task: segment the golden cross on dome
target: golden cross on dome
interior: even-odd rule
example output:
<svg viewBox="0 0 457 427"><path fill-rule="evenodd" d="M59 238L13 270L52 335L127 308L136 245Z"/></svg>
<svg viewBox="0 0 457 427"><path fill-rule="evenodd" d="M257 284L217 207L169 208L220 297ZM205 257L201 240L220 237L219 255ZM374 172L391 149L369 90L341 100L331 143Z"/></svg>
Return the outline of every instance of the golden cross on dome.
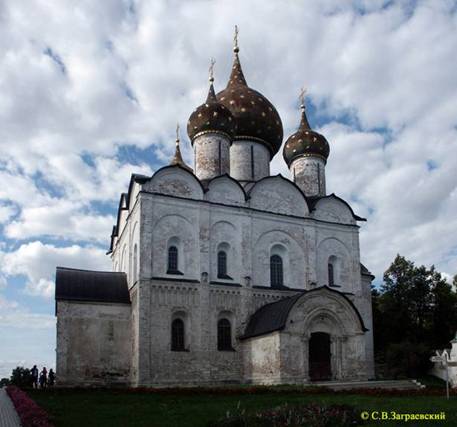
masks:
<svg viewBox="0 0 457 427"><path fill-rule="evenodd" d="M239 26L235 25L235 29L233 41L234 41L234 51L236 54L239 50L238 43L238 36L239 32L238 27Z"/></svg>
<svg viewBox="0 0 457 427"><path fill-rule="evenodd" d="M215 62L216 62L214 58L211 58L210 62L209 73L209 81L212 83L214 80L214 68Z"/></svg>
<svg viewBox="0 0 457 427"><path fill-rule="evenodd" d="M300 107L303 108L305 107L305 102L306 88L302 86L299 97L300 103Z"/></svg>

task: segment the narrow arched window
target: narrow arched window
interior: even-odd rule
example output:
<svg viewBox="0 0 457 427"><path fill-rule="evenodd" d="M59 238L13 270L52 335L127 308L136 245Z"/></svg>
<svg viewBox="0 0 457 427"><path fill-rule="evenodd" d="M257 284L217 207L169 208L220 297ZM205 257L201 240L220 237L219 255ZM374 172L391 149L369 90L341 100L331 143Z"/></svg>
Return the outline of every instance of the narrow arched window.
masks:
<svg viewBox="0 0 457 427"><path fill-rule="evenodd" d="M171 351L185 351L184 330L184 323L182 319L176 319L172 321L171 334Z"/></svg>
<svg viewBox="0 0 457 427"><path fill-rule="evenodd" d="M137 244L134 245L133 264L133 282L135 283L138 279L138 253Z"/></svg>
<svg viewBox="0 0 457 427"><path fill-rule="evenodd" d="M328 282L329 286L334 286L335 282L334 281L334 267L332 263L330 261L328 264Z"/></svg>
<svg viewBox="0 0 457 427"><path fill-rule="evenodd" d="M168 250L168 264L167 273L172 274L178 271L178 250L176 246L170 246Z"/></svg>
<svg viewBox="0 0 457 427"><path fill-rule="evenodd" d="M229 319L222 319L218 321L217 328L217 347L219 351L228 351L233 350L232 346L231 331L231 325Z"/></svg>
<svg viewBox="0 0 457 427"><path fill-rule="evenodd" d="M278 255L272 255L270 258L270 277L271 287L279 287L283 286L283 263L282 258Z"/></svg>
<svg viewBox="0 0 457 427"><path fill-rule="evenodd" d="M226 252L222 250L218 252L217 257L217 277L220 278L227 278L227 254Z"/></svg>

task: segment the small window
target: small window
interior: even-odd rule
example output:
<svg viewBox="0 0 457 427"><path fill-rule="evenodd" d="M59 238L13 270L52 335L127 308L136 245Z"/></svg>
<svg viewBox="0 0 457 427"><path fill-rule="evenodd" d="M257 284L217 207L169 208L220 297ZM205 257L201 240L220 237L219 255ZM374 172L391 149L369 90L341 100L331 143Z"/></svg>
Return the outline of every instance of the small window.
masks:
<svg viewBox="0 0 457 427"><path fill-rule="evenodd" d="M278 255L272 255L270 258L270 275L271 287L275 288L282 287L283 285L283 263L282 258Z"/></svg>
<svg viewBox="0 0 457 427"><path fill-rule="evenodd" d="M229 278L228 274L227 273L227 254L226 252L222 250L218 252L217 257L217 277L220 278L225 278L223 279Z"/></svg>
<svg viewBox="0 0 457 427"><path fill-rule="evenodd" d="M217 346L219 351L229 351L233 350L231 336L231 325L229 319L222 319L218 321L217 328Z"/></svg>
<svg viewBox="0 0 457 427"><path fill-rule="evenodd" d="M176 246L170 246L168 250L168 267L167 272L168 274L172 274L178 272L178 250Z"/></svg>
<svg viewBox="0 0 457 427"><path fill-rule="evenodd" d="M172 321L171 340L171 350L174 351L185 351L184 332L184 323L182 319L176 319Z"/></svg>
<svg viewBox="0 0 457 427"><path fill-rule="evenodd" d="M330 261L328 264L328 282L329 286L333 286L335 285L334 280L334 267L332 263Z"/></svg>

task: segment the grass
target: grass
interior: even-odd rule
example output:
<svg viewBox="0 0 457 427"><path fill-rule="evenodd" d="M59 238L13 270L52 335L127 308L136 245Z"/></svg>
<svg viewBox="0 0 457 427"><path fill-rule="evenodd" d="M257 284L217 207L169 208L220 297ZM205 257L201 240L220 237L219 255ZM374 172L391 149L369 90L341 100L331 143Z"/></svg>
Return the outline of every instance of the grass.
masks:
<svg viewBox="0 0 457 427"><path fill-rule="evenodd" d="M73 427L133 426L146 427L204 427L211 421L224 416L227 411L235 412L238 402L248 411L271 408L287 402L293 404L314 402L325 405L336 404L346 404L356 407L358 411L395 411L399 413L438 413L442 411L446 413L446 421L397 422L379 421L364 424L388 426L403 424L410 425L457 425L457 396L453 395L449 401L440 396L368 396L360 394L337 394L329 392L324 394L306 394L297 389L282 392L274 391L257 394L248 394L242 389L227 395L219 393L192 394L188 392L175 394L139 392L123 390L29 390L29 395L49 413L56 426Z"/></svg>

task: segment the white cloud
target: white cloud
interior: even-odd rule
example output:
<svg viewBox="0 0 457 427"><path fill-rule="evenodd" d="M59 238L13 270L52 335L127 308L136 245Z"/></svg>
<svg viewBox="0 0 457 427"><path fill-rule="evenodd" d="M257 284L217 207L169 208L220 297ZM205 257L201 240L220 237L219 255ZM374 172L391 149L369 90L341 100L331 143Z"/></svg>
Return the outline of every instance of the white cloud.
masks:
<svg viewBox="0 0 457 427"><path fill-rule="evenodd" d="M106 255L104 250L92 246L84 247L76 245L64 247L58 247L38 241L22 244L16 251L4 253L2 259L1 267L3 274L9 276L24 275L27 279L26 288L26 292L35 295L39 295L48 298L52 298L54 290L54 282L55 270L57 266L98 270L109 270L111 266L109 257Z"/></svg>
<svg viewBox="0 0 457 427"><path fill-rule="evenodd" d="M2 274L0 274L0 291L1 291L7 287L7 282L6 277ZM1 306L1 300L0 302L0 308Z"/></svg>
<svg viewBox="0 0 457 427"><path fill-rule="evenodd" d="M41 366L54 367L55 363L55 358L53 350L55 347L55 328L56 320L53 314L48 314L34 313L22 306L18 302L8 300L0 294L0 334L1 338L0 349L0 378L7 377L9 378L13 369L17 366L23 366L29 368L35 364Z"/></svg>
<svg viewBox="0 0 457 427"><path fill-rule="evenodd" d="M266 95L276 105L284 124L286 138L298 126L297 92L304 83L308 88L311 123L330 141L331 152L327 167L327 189L347 199L358 213L369 218L367 224L361 224L361 252L364 263L379 277L398 251L419 263L434 264L451 277L457 272L457 169L454 162L457 157L457 81L454 58L457 47L457 24L455 2L444 0L330 0L302 2L251 1L213 2L118 1L93 3L81 2L71 8L64 2L31 2L19 0L0 6L0 197L0 223L8 244L0 242L0 268L5 275L24 275L26 293L52 296L54 271L57 264L94 269L110 268L103 250L87 244L108 245L113 216L99 206L109 203L115 208L121 192L126 191L131 172L150 174L158 165L118 156L127 145L141 149L163 163L172 155L176 120L184 125L192 110L205 99L209 57L216 57L216 89L223 89L230 71L233 24L240 25L240 56L248 83ZM272 173L289 174L279 152L271 164ZM42 242L45 236L79 243L64 248ZM192 163L191 148L182 132L183 150L187 162Z"/></svg>
<svg viewBox="0 0 457 427"><path fill-rule="evenodd" d="M55 325L56 321L54 315L44 314L32 313L15 301L10 301L0 295L0 321L1 327L11 327L29 329L52 329Z"/></svg>
<svg viewBox="0 0 457 427"><path fill-rule="evenodd" d="M10 218L14 216L17 212L17 210L14 206L8 205L1 205L0 203L0 224L4 223L10 220Z"/></svg>
<svg viewBox="0 0 457 427"><path fill-rule="evenodd" d="M0 189L0 196L17 204L22 211L10 225L10 212L3 213L8 237L18 239L51 234L57 238L108 240L112 218L92 212L90 201L114 201L125 190L131 171L151 173L150 166L137 166L115 159L116 148L125 143L151 149L162 162L171 154L175 121L185 122L191 111L205 97L208 57L216 56L216 88L222 88L229 73L231 34L234 22L240 25L241 58L248 82L273 100L282 117L287 137L297 125L296 95L299 87L306 84L318 114L349 118L360 127L333 121L321 128L331 143L331 155L328 165L328 189L350 200L362 215L370 215L370 223L361 230L367 264L373 264L378 275L385 268L396 250L420 256L422 262L440 264L451 273L457 266L453 258L445 258L453 249L452 238L436 238L436 230L446 230L454 204L455 174L452 162L457 138L455 127L457 86L452 59L457 48L456 23L451 1L423 1L412 4L407 1L337 1L309 2L306 8L299 3L241 2L195 2L172 6L162 2L116 2L89 8L84 3L70 9L57 1L46 6L18 1L4 7L1 43L6 53L2 58L0 114L0 155L7 169L0 171L2 182L12 183ZM417 241L446 241L446 246L418 254ZM37 185L34 176L38 173L63 194L58 198ZM280 152L272 164L272 172L288 174ZM45 206L55 206L55 211L42 216L54 221L40 220ZM80 154L91 153L94 164L85 163ZM426 168L427 161L433 161L439 168L429 173ZM185 156L190 160L190 145L184 144ZM382 127L388 131L387 137L375 130ZM397 198L399 187L409 191ZM417 226L412 234L405 224ZM44 32L39 22L48 22Z"/></svg>
<svg viewBox="0 0 457 427"><path fill-rule="evenodd" d="M75 203L65 200L53 200L50 204L37 207L29 207L23 208L21 215L17 220L12 222L5 227L5 233L7 237L14 239L23 239L31 237L44 236L52 236L64 239L95 241L103 242L107 245L109 235L115 219L112 215L98 215L83 212L84 208L80 203Z"/></svg>

